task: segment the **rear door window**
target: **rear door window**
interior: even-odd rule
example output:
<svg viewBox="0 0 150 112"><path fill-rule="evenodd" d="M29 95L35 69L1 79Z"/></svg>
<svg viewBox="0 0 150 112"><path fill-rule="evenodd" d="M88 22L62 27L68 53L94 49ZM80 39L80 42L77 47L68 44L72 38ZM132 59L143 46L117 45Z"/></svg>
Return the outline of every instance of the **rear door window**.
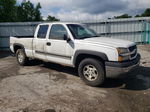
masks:
<svg viewBox="0 0 150 112"><path fill-rule="evenodd" d="M37 36L37 38L41 38L42 39L46 38L46 36L48 29L49 26L47 25L40 25L39 30Z"/></svg>

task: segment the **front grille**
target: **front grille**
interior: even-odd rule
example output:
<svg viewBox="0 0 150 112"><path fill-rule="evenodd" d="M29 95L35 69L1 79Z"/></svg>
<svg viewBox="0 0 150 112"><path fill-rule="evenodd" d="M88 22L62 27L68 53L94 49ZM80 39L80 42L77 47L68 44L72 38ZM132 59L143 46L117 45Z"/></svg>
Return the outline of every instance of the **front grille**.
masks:
<svg viewBox="0 0 150 112"><path fill-rule="evenodd" d="M130 54L131 59L135 58L137 54L137 46L135 45L130 47L129 46L129 50L131 54L131 56Z"/></svg>
<svg viewBox="0 0 150 112"><path fill-rule="evenodd" d="M132 52L136 49L137 49L137 46L135 45L130 47L129 46L129 51Z"/></svg>
<svg viewBox="0 0 150 112"><path fill-rule="evenodd" d="M134 58L136 56L137 52L133 53L135 54L131 54L131 58Z"/></svg>

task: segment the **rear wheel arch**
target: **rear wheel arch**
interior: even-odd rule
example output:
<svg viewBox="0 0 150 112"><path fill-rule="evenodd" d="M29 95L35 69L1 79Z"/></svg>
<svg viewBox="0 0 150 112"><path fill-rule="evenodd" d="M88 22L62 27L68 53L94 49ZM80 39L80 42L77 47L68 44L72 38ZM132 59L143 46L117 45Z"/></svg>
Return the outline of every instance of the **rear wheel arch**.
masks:
<svg viewBox="0 0 150 112"><path fill-rule="evenodd" d="M13 46L15 55L17 51L19 49L21 49L25 52L24 46L21 44L15 43Z"/></svg>

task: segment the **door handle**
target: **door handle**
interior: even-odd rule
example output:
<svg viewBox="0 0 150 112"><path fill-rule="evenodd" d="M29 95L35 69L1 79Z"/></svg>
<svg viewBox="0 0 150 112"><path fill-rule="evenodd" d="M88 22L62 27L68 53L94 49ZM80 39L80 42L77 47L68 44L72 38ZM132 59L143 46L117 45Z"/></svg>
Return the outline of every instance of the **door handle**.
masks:
<svg viewBox="0 0 150 112"><path fill-rule="evenodd" d="M46 43L47 46L51 46L51 43L49 42Z"/></svg>

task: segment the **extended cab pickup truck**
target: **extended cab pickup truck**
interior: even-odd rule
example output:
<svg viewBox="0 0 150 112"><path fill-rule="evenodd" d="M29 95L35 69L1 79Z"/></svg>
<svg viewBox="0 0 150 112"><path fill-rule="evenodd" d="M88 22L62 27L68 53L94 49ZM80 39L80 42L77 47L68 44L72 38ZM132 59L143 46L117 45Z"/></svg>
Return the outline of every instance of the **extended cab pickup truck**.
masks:
<svg viewBox="0 0 150 112"><path fill-rule="evenodd" d="M81 79L87 84L91 86L100 86L104 81L106 77L117 78L127 76L127 72L134 68L138 67L140 60L140 56L137 52L137 48L135 43L133 42L117 39L108 38L104 37L100 37L92 30L91 30L83 24L75 23L63 23L60 22L56 23L44 23L38 25L35 31L34 37L10 37L10 48L12 52L16 54L17 60L20 65L24 65L31 59L38 59L50 62L52 62L68 66L75 67L78 69L78 73Z"/></svg>

